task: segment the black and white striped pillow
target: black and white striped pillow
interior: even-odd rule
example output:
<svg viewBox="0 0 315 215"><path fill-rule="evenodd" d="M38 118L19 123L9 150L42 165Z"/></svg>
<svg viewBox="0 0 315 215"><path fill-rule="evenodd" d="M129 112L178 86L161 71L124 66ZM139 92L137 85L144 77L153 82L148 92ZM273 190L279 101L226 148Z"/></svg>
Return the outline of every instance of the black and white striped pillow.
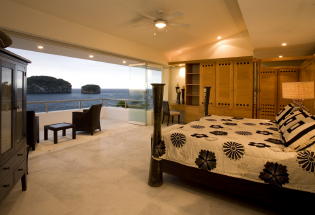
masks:
<svg viewBox="0 0 315 215"><path fill-rule="evenodd" d="M310 122L312 121L311 116L310 114L305 112L302 110L295 110L288 114L286 118L280 122L278 126L279 130L283 133L295 123L298 121ZM311 120L306 120L309 118Z"/></svg>
<svg viewBox="0 0 315 215"><path fill-rule="evenodd" d="M295 123L288 129L283 133L283 137L285 141L284 145L298 151L305 149L311 146L315 143L315 120L312 120L312 122L309 122L299 121Z"/></svg>
<svg viewBox="0 0 315 215"><path fill-rule="evenodd" d="M276 115L276 120L279 125L283 119L284 120L286 116L292 112L296 108L294 104L291 103L287 105Z"/></svg>

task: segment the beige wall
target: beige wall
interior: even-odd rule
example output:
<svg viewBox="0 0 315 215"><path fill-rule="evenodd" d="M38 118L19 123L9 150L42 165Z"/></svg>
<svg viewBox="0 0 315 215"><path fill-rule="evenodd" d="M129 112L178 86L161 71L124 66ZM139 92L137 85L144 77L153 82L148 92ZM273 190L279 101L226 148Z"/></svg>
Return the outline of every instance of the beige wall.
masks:
<svg viewBox="0 0 315 215"><path fill-rule="evenodd" d="M171 52L167 53L168 61L180 61L197 60L204 59L225 58L232 57L249 56L253 56L253 47L250 41L249 37L248 32L243 32L228 38L223 39L215 43L207 44L202 45L197 47L175 50Z"/></svg>
<svg viewBox="0 0 315 215"><path fill-rule="evenodd" d="M253 48L250 42L249 36L247 32L243 32L232 37L227 38L212 44L208 44L198 47L191 49L181 51L179 50L168 54L169 61L180 61L199 60L204 59L227 58L231 57L252 56L253 54ZM176 101L176 97L175 88L178 83L181 88L185 85L185 78L180 76L179 71L180 67L173 67L170 71L169 94L169 102L173 103Z"/></svg>
<svg viewBox="0 0 315 215"><path fill-rule="evenodd" d="M43 38L93 49L112 53L128 57L136 58L157 63L166 64L167 60L161 52L152 49L146 46L120 38L71 22L59 18L30 8L8 0L1 0L0 28Z"/></svg>
<svg viewBox="0 0 315 215"><path fill-rule="evenodd" d="M299 81L315 81L315 54L314 57L312 60L308 60L303 63L301 70L299 79L301 80ZM305 99L304 104L309 110L312 114L315 114L315 100L306 100Z"/></svg>

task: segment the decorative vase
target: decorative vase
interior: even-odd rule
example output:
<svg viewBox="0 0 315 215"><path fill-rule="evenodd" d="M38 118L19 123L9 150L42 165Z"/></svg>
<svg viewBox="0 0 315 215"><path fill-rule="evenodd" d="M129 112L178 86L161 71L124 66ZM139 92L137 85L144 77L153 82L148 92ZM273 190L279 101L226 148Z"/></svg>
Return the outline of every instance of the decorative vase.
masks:
<svg viewBox="0 0 315 215"><path fill-rule="evenodd" d="M180 97L181 91L179 86L176 86L176 90L177 96L176 103L179 104L180 104Z"/></svg>
<svg viewBox="0 0 315 215"><path fill-rule="evenodd" d="M182 100L182 104L185 104L185 88L182 88L181 90Z"/></svg>

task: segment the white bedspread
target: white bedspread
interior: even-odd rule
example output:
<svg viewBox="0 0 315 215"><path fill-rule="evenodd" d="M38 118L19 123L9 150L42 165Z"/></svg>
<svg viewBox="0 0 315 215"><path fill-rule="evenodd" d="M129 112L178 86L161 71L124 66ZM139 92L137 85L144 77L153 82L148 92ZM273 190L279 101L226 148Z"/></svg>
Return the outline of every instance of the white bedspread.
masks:
<svg viewBox="0 0 315 215"><path fill-rule="evenodd" d="M312 192L315 193L315 153L308 151L294 152L286 151L286 147L282 145L282 139L276 124L268 120L254 119L246 119L212 115L190 123L185 125L173 125L162 130L162 138L164 142L159 148L160 158L172 161L189 166L220 174L262 183L267 183L299 190Z"/></svg>

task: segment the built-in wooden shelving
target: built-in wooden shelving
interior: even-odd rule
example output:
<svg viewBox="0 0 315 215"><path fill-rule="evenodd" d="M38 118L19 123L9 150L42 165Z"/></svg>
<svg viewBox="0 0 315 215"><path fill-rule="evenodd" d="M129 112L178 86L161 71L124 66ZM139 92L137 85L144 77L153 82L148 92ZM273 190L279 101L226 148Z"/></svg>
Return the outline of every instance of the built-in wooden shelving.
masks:
<svg viewBox="0 0 315 215"><path fill-rule="evenodd" d="M197 106L199 105L199 101L200 81L200 64L198 63L193 63L191 64L186 64L186 104L188 105L192 105Z"/></svg>

